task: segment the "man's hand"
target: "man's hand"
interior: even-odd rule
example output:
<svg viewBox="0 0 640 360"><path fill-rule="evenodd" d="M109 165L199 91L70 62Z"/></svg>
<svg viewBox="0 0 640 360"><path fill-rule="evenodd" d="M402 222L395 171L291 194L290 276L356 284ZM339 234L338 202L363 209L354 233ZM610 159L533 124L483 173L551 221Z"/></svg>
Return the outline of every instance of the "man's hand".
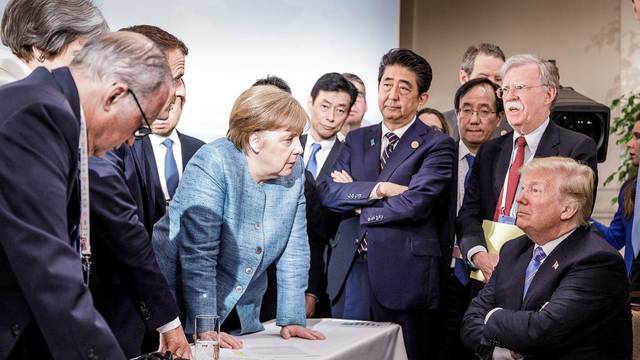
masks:
<svg viewBox="0 0 640 360"><path fill-rule="evenodd" d="M334 171L330 174L334 182L339 183L349 183L353 182L353 178L344 170L340 170L342 171Z"/></svg>
<svg viewBox="0 0 640 360"><path fill-rule="evenodd" d="M243 344L241 340L235 337L224 332L220 332L220 339L219 343L221 348L240 349L242 348Z"/></svg>
<svg viewBox="0 0 640 360"><path fill-rule="evenodd" d="M305 294L305 303L306 317L308 318L314 315L317 299L314 295L313 295L309 293Z"/></svg>
<svg viewBox="0 0 640 360"><path fill-rule="evenodd" d="M488 282L499 260L499 256L496 254L490 254L484 251L482 251L473 255L471 260L477 268L481 270L484 276L484 283Z"/></svg>
<svg viewBox="0 0 640 360"><path fill-rule="evenodd" d="M186 359L192 359L191 349L184 333L182 326L179 326L174 329L165 332L160 334L160 346L158 351L162 353L169 351L177 357L180 357Z"/></svg>
<svg viewBox="0 0 640 360"><path fill-rule="evenodd" d="M312 330L299 325L288 325L281 328L280 334L283 339L289 339L292 337L297 337L312 340L324 340L325 336L321 333L317 331Z"/></svg>
<svg viewBox="0 0 640 360"><path fill-rule="evenodd" d="M376 190L378 197L382 198L394 196L399 195L406 191L409 187L389 182L380 182Z"/></svg>

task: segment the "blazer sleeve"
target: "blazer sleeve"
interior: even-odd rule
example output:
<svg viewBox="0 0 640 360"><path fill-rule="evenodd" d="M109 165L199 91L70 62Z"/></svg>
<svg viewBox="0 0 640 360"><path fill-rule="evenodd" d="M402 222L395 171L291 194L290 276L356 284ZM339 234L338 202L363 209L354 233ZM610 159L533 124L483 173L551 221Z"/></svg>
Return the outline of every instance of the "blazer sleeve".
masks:
<svg viewBox="0 0 640 360"><path fill-rule="evenodd" d="M115 272L148 328L154 330L178 317L179 313L165 279L158 267L147 231L139 220L137 207L127 186L121 166L116 165L120 159L115 154L108 154L103 158L90 158L90 183L91 227L99 235L94 238L102 240L97 250L105 250L114 261L115 268L102 270Z"/></svg>
<svg viewBox="0 0 640 360"><path fill-rule="evenodd" d="M276 264L277 288L277 307L276 322L277 326L296 325L306 326L304 294L308 284L309 261L310 255L306 226L306 204L303 185L298 188L298 202L292 227L286 247ZM302 162L298 161L298 167L302 169ZM305 177L300 171L298 176Z"/></svg>
<svg viewBox="0 0 640 360"><path fill-rule="evenodd" d="M329 209L338 212L348 212L357 208L361 208L370 204L369 197L377 182L373 181L358 181L355 177L353 182L349 183L338 183L334 182L331 176L327 176L326 181L322 181L318 186L321 201L324 206ZM354 175L350 166L352 154L352 149L353 137L349 133L341 149L337 160L333 167L333 171L345 171L353 177Z"/></svg>
<svg viewBox="0 0 640 360"><path fill-rule="evenodd" d="M623 209L621 201L622 197L620 193L619 197L617 210L609 226L607 226L593 219L593 224L611 246L613 246L617 250L619 250L626 245L625 222L625 218L623 213Z"/></svg>
<svg viewBox="0 0 640 360"><path fill-rule="evenodd" d="M217 309L217 293L216 268L220 251L225 195L227 187L221 153L202 151L192 158L183 175L169 209L170 232L168 237L178 245L178 258L182 288L176 290L183 295L185 305L186 333L194 332L194 320L196 315L212 313L212 309Z"/></svg>
<svg viewBox="0 0 640 360"><path fill-rule="evenodd" d="M503 309L493 313L484 328L484 337L497 346L504 347L524 355L541 350L552 352L557 347L565 346L571 341L581 341L577 339L572 339L572 335L590 327L596 327L609 321L614 317L619 316L619 310L627 308L628 295L625 265L620 256L611 252L598 252L577 262L561 281L546 306L539 310L518 311Z"/></svg>
<svg viewBox="0 0 640 360"><path fill-rule="evenodd" d="M418 171L412 176L406 191L399 195L385 198L376 202L370 206L362 207L361 223L370 226L383 225L408 219L415 220L426 216L429 212L433 211L452 177L452 173L454 153L454 143L449 137L434 144L428 153L426 153Z"/></svg>
<svg viewBox="0 0 640 360"><path fill-rule="evenodd" d="M4 155L0 157L0 177L2 181L2 195L0 199L0 226L4 234L0 238L0 244L24 297L48 344L54 358L85 358L89 352L106 359L124 359L124 355L105 321L95 310L91 295L83 280L80 256L71 245L68 224L78 221L67 217L68 195L77 168L73 164L78 153L79 124L70 109L52 105L32 105L6 119L0 129L0 141Z"/></svg>

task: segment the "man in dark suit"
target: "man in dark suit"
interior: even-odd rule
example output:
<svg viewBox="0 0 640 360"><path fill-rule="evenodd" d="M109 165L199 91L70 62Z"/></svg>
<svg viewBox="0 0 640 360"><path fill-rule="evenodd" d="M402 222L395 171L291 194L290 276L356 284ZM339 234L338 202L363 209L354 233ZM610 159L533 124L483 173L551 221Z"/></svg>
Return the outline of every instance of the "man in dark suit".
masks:
<svg viewBox="0 0 640 360"><path fill-rule="evenodd" d="M454 149L454 142L442 133L433 130L415 119L417 110L427 101L432 69L424 58L407 49L392 49L382 57L379 70L379 107L383 116L383 123L351 131L348 135L334 167L331 178L319 185L323 205L332 210L345 213L347 217L341 222L328 268L328 289L337 289L338 296L344 296L344 317L370 315L372 320L396 322L402 326L405 345L410 359L423 359L430 352L437 353L439 328L434 312L439 308L440 273L442 245L439 240L440 222L436 221L435 206L445 195L445 189L451 180Z"/></svg>
<svg viewBox="0 0 640 360"><path fill-rule="evenodd" d="M27 78L0 88L0 133L3 149L0 159L0 178L4 194L0 202L0 221L3 231L0 237L0 272L2 315L0 321L0 359L122 359L126 358L103 318L96 311L88 289L84 282L79 246L85 255L90 255L88 231L88 183L85 179L87 156L99 156L128 140L132 141L134 131L142 125L142 117L133 95L135 90L140 94L145 113L156 117L168 99L170 72L163 54L146 38L133 34L112 33L88 42L68 67L50 71L39 67ZM79 173L84 175L77 181Z"/></svg>
<svg viewBox="0 0 640 360"><path fill-rule="evenodd" d="M126 355L130 357L158 349L157 336L150 336L152 344L142 349L145 328L154 333L162 332L163 348L167 345L182 355L188 352L188 344L178 318L179 311L163 275L159 270L150 242L150 230L154 222L150 218L147 200L156 189L144 179L144 157L137 157L134 149L125 145L101 158L92 158L90 164L92 237L95 243L95 264L90 287L95 299L96 307L105 318L116 336ZM172 35L155 26L141 25L133 27L128 31L141 33L151 40L164 52L171 70L174 86L174 103L169 105L161 118L157 118L151 125L151 129L161 129L168 123L174 126L180 115L184 93L181 78L184 72L184 57L186 50L183 43ZM188 147L191 156L193 151Z"/></svg>
<svg viewBox="0 0 640 360"><path fill-rule="evenodd" d="M487 285L472 302L464 317L462 331L463 343L484 358L505 358L550 359L630 359L632 346L631 313L629 303L628 280L623 259L587 222L593 205L594 172L589 168L569 158L552 157L535 159L522 167L522 190L518 195L517 225L527 234L505 244L500 253L500 261Z"/></svg>
<svg viewBox="0 0 640 360"><path fill-rule="evenodd" d="M507 119L514 131L501 137L484 143L480 148L476 157L468 187L456 223L457 236L463 256L472 266L481 270L487 282L498 260L498 254L488 254L482 227L482 220L490 220L514 224L517 205L514 199L518 190L519 176L518 170L521 165L535 157L564 156L585 162L597 173L596 146L592 139L584 135L559 127L549 120L550 110L556 96L559 83L559 76L556 66L534 55L525 54L510 57L502 68L503 85L498 91L498 96L502 98ZM483 284L472 279L472 286L476 293Z"/></svg>
<svg viewBox="0 0 640 360"><path fill-rule="evenodd" d="M313 86L308 103L308 107L310 114L310 129L307 135L301 136L301 143L304 149L303 158L306 169L305 195L307 202L307 225L310 248L310 260L309 283L306 293L306 308L307 316L315 315L316 309L316 304L319 300L320 309L317 315L330 316L328 297L326 291L325 254L329 240L334 237L340 218L338 214L323 207L317 193L317 185L328 178L343 144L336 136L344 124L357 97L357 90L344 76L338 73L327 73L319 78Z"/></svg>
<svg viewBox="0 0 640 360"><path fill-rule="evenodd" d="M450 196L448 202L449 214L445 234L448 238L447 243L451 245L443 254L443 260L446 288L443 292L443 316L445 324L441 359L472 359L473 355L462 344L460 338L460 325L464 314L471 300L469 289L469 272L458 246L455 236L455 218L462 204L466 186L469 182L473 163L479 147L485 142L491 139L495 130L500 123L503 113L502 101L496 95L497 85L487 78L477 78L465 82L457 91L454 98L454 104L458 118L460 139L457 143L456 155L453 170L453 180L450 187Z"/></svg>

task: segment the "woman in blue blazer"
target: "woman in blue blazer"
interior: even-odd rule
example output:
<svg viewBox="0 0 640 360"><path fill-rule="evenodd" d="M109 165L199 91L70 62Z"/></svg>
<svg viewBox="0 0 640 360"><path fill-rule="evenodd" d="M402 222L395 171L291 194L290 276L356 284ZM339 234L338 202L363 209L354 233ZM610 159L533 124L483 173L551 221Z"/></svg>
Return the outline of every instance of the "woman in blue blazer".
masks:
<svg viewBox="0 0 640 360"><path fill-rule="evenodd" d="M624 258L628 273L631 273L634 257L631 237L634 212L634 204L637 177L627 180L622 186L618 198L618 208L609 226L608 227L594 220L593 223L606 239L615 249L620 250L624 245L625 249ZM637 151L640 144L640 139L635 137L640 133L640 115L639 115L632 130L633 134L632 138L626 143L632 165L638 168L639 160Z"/></svg>
<svg viewBox="0 0 640 360"><path fill-rule="evenodd" d="M227 138L217 140L202 147L193 157L188 164L166 215L156 224L153 234L153 243L159 265L182 308L182 320L186 323L185 332L194 333L194 318L200 314L218 314L228 330L235 334L244 334L264 330L259 318L261 300L267 286L266 268L273 262L277 268L277 325L282 327L281 334L285 339L294 336L321 340L324 335L306 328L304 295L307 285L309 262L309 250L306 229L303 165L300 156L303 151L299 141L299 136L308 118L304 110L291 95L272 86L256 86L245 91L236 101L231 112ZM239 347L241 343L234 338L226 335L220 340L223 347Z"/></svg>

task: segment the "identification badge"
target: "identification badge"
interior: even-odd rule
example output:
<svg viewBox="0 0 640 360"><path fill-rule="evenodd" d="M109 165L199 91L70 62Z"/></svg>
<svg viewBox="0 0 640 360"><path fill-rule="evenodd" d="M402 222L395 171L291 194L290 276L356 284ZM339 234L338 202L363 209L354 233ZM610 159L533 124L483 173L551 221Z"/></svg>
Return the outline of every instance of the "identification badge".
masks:
<svg viewBox="0 0 640 360"><path fill-rule="evenodd" d="M498 221L500 223L512 225L515 225L516 221L516 218L514 217L509 216L505 215L500 215Z"/></svg>

